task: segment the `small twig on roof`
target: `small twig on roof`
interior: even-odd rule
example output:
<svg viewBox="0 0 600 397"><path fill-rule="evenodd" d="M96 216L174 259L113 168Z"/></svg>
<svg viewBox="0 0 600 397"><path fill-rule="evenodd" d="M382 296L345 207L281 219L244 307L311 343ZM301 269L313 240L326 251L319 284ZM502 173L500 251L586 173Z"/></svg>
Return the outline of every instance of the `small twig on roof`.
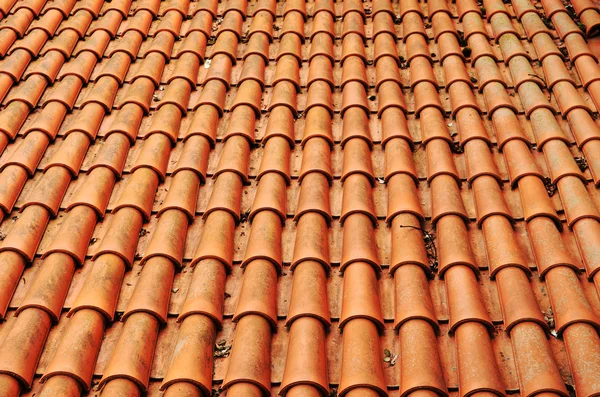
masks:
<svg viewBox="0 0 600 397"><path fill-rule="evenodd" d="M437 250L434 242L435 238L433 230L426 230L420 227L409 225L402 225L399 227L406 228L410 228L418 230L422 233L425 244L426 251L429 261L429 266L431 271L435 273L438 269L438 259Z"/></svg>

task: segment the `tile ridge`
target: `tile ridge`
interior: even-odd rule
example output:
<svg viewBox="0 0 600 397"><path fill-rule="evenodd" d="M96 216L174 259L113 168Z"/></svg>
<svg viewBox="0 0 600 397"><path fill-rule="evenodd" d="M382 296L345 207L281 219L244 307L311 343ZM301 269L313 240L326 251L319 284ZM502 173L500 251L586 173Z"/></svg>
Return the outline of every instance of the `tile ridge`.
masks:
<svg viewBox="0 0 600 397"><path fill-rule="evenodd" d="M45 261L44 271L39 272L17 312L18 318L13 341L9 339L0 349L0 356L7 354L12 358L3 362L13 364L1 370L16 377L27 386L31 385L33 373L53 321L57 321L76 265L83 262L88 241L91 236L96 220L95 214L84 208L77 208L67 218L63 228L44 257ZM24 267L26 258L32 260L44 232L50 216L55 216L70 181L78 173L81 162L90 143L89 137L76 134L68 134L54 157L60 158L68 153L72 157L79 158L79 163L74 163L72 167L60 162L48 167L37 187L20 209L24 213L20 218L20 224L26 223L28 238L17 238L29 246L28 251L23 253L24 257L12 262L20 277L22 270L18 271L19 263ZM35 129L35 121L25 133L23 145L32 140L42 154L54 138L70 104L49 100L36 119L41 127L50 124L52 129L41 130ZM32 330L30 319L32 315L39 317L41 322L48 325L28 349L34 359L22 358L13 361L15 355L14 348L25 346L17 339L29 334ZM26 160L19 160L17 153L13 167L25 167L31 162L34 171L40 158L33 156L30 148ZM79 86L75 85L75 98L81 86L81 80L65 80L58 84L62 87L79 82ZM74 244L66 234L70 234L73 228L79 232L82 241ZM18 194L22 189L25 179L16 179L12 189ZM7 291L9 300L16 285L11 286L5 285L2 289ZM19 244L13 244L9 238L4 246L19 249ZM11 210L15 200L4 208L7 212ZM56 277L57 272L71 276ZM62 54L58 52L58 60L63 59ZM9 169L4 169L3 174L9 173ZM47 290L52 290L52 294L46 294ZM19 231L15 228L13 235Z"/></svg>
<svg viewBox="0 0 600 397"><path fill-rule="evenodd" d="M158 336L158 328L167 322L167 312L176 269L182 266L184 245L186 238L189 219L189 212L176 207L158 214L159 219L141 262L143 266L139 279L121 319L125 323L121 334L101 379L98 387L125 392L131 388L129 382L123 384L123 379L131 381L139 387L139 393L145 392L149 388L150 371ZM145 138L145 143L132 169L131 182L139 171L154 170L162 183L166 175L166 170L172 144L179 132L163 129L153 130L154 123ZM174 126L179 124L187 109L191 88L189 81L184 78L173 78L168 84L162 101L158 104L155 119L168 119ZM181 177L172 181L171 188L182 195L181 199L195 203L200 182L198 175L191 171L178 172ZM188 183L186 187L180 186L182 180ZM177 90L177 97L168 94ZM118 204L113 211L124 207ZM177 33L164 31L164 35ZM188 140L186 144L191 145L194 140ZM186 199L183 194L190 196ZM121 196L119 203L124 200Z"/></svg>
<svg viewBox="0 0 600 397"><path fill-rule="evenodd" d="M551 389L562 395L567 393L551 354L544 333L548 331L548 325L539 309L528 280L530 271L512 232L512 216L506 205L501 193L502 182L494 165L489 150L489 139L485 134L480 115L470 109L461 109L456 116L459 132L469 131L469 139L463 146L467 155L469 178L475 196L478 224L482 227L486 243L491 277L495 277L501 304L503 309L505 328L510 333L512 346L518 346L524 343L535 343L540 346L539 350L516 353L522 360L515 362L520 373L529 373L534 370L526 364L533 361L546 363L546 373L541 377L533 377L531 381L522 383L522 393L535 393L535 390ZM480 72L492 72L477 68L479 83L482 79ZM524 288L514 289L514 283L522 284ZM474 35L468 42L475 39Z"/></svg>
<svg viewBox="0 0 600 397"><path fill-rule="evenodd" d="M394 316L394 327L398 332L401 353L400 358L400 395L405 396L416 390L425 389L437 392L441 395L447 395L447 389L443 375L440 358L435 342L439 328L430 293L421 293L429 288L427 279L438 266L434 251L429 253L425 245L428 234L423 228L424 214L416 192L419 182L412 154L413 141L408 127L399 70L399 61L393 52L378 59L378 65L383 65L389 57L394 61L386 62L398 75L392 80L386 81L378 86L378 108L384 134L383 143L385 150L385 181L388 192L387 222L391 227L392 240L390 264L390 272L394 278L395 307ZM393 32L385 31L375 37L375 51L380 52L381 47L391 45L384 39L391 36L390 41L394 40ZM417 57L411 62L410 66L417 65L423 58L427 65L418 71L430 72L429 62L424 57ZM376 67L376 80L383 80L391 71ZM383 13L374 15L374 23L388 15ZM394 96L388 99L390 106L386 105L385 95L392 92ZM397 106L398 102L404 106Z"/></svg>
<svg viewBox="0 0 600 397"><path fill-rule="evenodd" d="M257 192L248 219L252 224L244 258L241 265L244 273L237 306L232 320L237 323L228 367L223 382L222 388L233 394L245 394L259 390L268 394L271 387L271 358L270 345L277 326L277 279L282 266L282 234L286 211L286 179L282 174L286 175L286 158L289 165L290 146L288 140L282 137L271 137L265 143L260 176L258 181ZM258 90L257 80L264 83L265 71L265 54L252 45L270 39L270 32L265 31L255 17L251 26L249 44L247 54L252 51L244 63L244 69L248 65L261 68L255 71L246 70L256 76L256 80L244 80L239 89L232 108L237 104L243 105L233 111L249 106L258 109L257 119L260 115L262 90ZM274 4L270 10L259 11L264 25L272 26L274 18ZM253 138L253 122L247 129ZM284 117L293 117L292 113L288 111ZM230 122L228 133L232 131ZM246 86L251 90L245 91Z"/></svg>
<svg viewBox="0 0 600 397"><path fill-rule="evenodd" d="M284 395L291 391L308 389L325 394L329 393L329 382L327 374L326 343L326 333L331 323L327 295L327 273L330 267L330 261L328 245L328 225L332 218L329 200L329 182L333 177L331 173L331 158L329 142L318 135L311 135L310 130L306 125L303 143L303 156L300 174L300 191L295 220L297 224L295 243L291 269L294 273L292 291L286 324L289 328L290 338L280 393ZM305 111L306 123L318 123L323 126L325 136L331 136L330 116L323 106L315 106ZM326 91L325 95L319 95L325 106L331 106L331 87L326 84L321 88L317 82L308 86L308 95L320 89ZM319 70L319 72L332 73L330 62L321 65L314 57L309 63L309 74L322 66L330 70ZM324 125L319 117L324 117ZM305 349L310 345L310 350Z"/></svg>
<svg viewBox="0 0 600 397"><path fill-rule="evenodd" d="M421 95L426 99L420 113L421 130L428 159L428 180L431 189L432 203L432 222L435 228L439 252L439 272L444 281L448 298L450 325L450 332L454 334L458 353L457 359L460 393L469 394L484 390L497 395L504 395L505 388L493 356L491 338L489 331L493 326L483 302L477 279L479 271L468 240L467 227L469 220L460 196L461 181L452 158L454 144L444 119L445 109L439 106L439 95L430 82L425 81L417 84L414 89L416 102ZM437 1L437 12L429 12L429 18L432 24L438 45L440 63L453 62L454 58L465 59L458 45L458 34L447 13L442 11L449 9L445 1ZM453 115L471 111L476 113L480 110L473 97L470 84L461 79L453 82L446 88L450 97ZM480 369L476 375L467 369L474 364ZM418 89L423 85L431 88L426 91ZM469 362L464 361L469 356Z"/></svg>
<svg viewBox="0 0 600 397"><path fill-rule="evenodd" d="M367 90L363 80L366 57L363 47L365 12L361 2L344 2L341 63L343 74L347 76L348 71L357 68L360 73L343 85L341 113L342 121L342 139L344 147L344 160L342 206L342 215L340 219L343 224L342 253L341 270L343 274L344 291L339 327L343 329L341 370L338 393L343 396L354 390L388 395L384 378L379 335L383 324L377 280L380 269L379 259L375 248L374 231L377 221L374 211L372 185L374 178L370 155L372 142L368 122ZM363 23L354 28L356 18Z"/></svg>
<svg viewBox="0 0 600 397"><path fill-rule="evenodd" d="M178 390L186 387L195 393L199 391L209 394L212 389L213 348L216 342L216 332L223 322L223 300L226 275L233 265L234 226L239 220L242 191L242 184L247 178L249 155L251 142L245 135L233 135L225 138L224 148L217 171L213 176L213 190L204 215L204 229L191 264L194 268L192 280L178 318L181 325L176 348L161 386L167 396L178 395ZM224 106L224 98L231 75L231 58L227 55L213 55L207 76L215 72L221 74L219 80L205 81L196 112L185 138L184 152L177 165L176 179L199 172L205 176L208 159L208 152L215 143L217 134L217 125ZM179 194L171 188L163 206L174 206ZM205 91L211 96L214 88L218 89L218 95L222 98L212 102L202 101ZM225 33L217 37L216 44L229 39ZM189 203L189 211L195 211L196 199ZM205 283L206 278L214 281L207 290ZM238 44L236 39L231 46L234 55ZM199 169L196 163L199 156L203 158ZM240 163L231 168L231 161ZM224 62L227 66L222 68L220 62ZM206 354L196 354L202 350Z"/></svg>
<svg viewBox="0 0 600 397"><path fill-rule="evenodd" d="M65 355L54 358L44 377L43 381L50 379L49 385L58 382L75 382L66 387L79 387L76 383L89 387L91 380L93 366L76 364L70 348L82 342L81 337L89 332L96 336L93 339L96 345L91 348L87 353L97 355L104 327L104 315L113 316L110 309L112 297L102 302L102 295L89 299L84 296L96 287L95 286L84 286L83 292L78 298L71 313L73 317L69 324L67 333L71 333L72 339L67 338L66 345L74 344L68 347L63 344L57 348ZM116 270L123 265L129 254L123 246L105 256L100 253L93 269L97 271L107 264ZM96 221L95 213L84 206L76 206L71 206L71 213L69 218L74 217L74 221L88 219L85 225L92 226L84 228L88 233L88 241ZM139 212L125 209L115 214L109 227L122 231L119 227L119 222L130 220L140 216ZM106 178L106 175L102 176L103 166L91 170L87 180L88 184L98 177ZM139 183L145 184L147 175L141 175L139 171L132 175L130 182L140 179ZM103 186L112 189L115 175L109 171L110 179L104 179ZM58 239L58 248L49 254L51 258L57 255L63 255L65 248L62 248ZM117 133L108 139L115 143L120 142ZM127 234L136 227L129 229L129 224L123 238L127 241ZM71 133L65 139L74 139L79 135ZM137 244L137 232L135 230L136 238L132 240ZM106 246L106 239L103 239L102 245ZM65 228L65 233L70 232L70 228ZM120 257L113 255L117 250ZM113 276L119 278L118 274L113 273ZM140 222L138 227L141 227L141 218L138 218ZM118 292L111 295L118 296ZM84 321L84 326L79 321ZM88 282L94 277L92 275Z"/></svg>

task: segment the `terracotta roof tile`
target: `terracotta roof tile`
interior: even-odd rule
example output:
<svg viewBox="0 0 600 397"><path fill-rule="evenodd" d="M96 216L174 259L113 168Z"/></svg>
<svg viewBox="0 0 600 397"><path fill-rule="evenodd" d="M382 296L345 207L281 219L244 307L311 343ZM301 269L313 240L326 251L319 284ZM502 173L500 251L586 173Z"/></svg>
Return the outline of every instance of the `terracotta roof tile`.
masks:
<svg viewBox="0 0 600 397"><path fill-rule="evenodd" d="M409 396L417 393L440 396L569 394L587 396L600 394L600 252L600 125L600 67L597 62L600 9L592 0L388 1L160 0L0 0L0 328L0 396L168 396Z"/></svg>

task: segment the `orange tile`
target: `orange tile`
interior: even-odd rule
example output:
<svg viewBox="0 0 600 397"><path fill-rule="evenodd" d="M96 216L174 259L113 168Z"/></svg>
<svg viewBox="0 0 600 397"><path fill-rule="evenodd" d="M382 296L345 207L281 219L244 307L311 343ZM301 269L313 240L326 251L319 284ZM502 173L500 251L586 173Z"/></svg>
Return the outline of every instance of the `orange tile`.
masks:
<svg viewBox="0 0 600 397"><path fill-rule="evenodd" d="M592 395L600 393L600 264L598 251L600 231L600 158L598 38L600 11L592 1L468 0L393 1L273 0L111 0L0 0L0 318L0 396L50 395L206 396L210 395L377 396L405 397L417 391L447 397L478 393L532 395L542 393Z"/></svg>

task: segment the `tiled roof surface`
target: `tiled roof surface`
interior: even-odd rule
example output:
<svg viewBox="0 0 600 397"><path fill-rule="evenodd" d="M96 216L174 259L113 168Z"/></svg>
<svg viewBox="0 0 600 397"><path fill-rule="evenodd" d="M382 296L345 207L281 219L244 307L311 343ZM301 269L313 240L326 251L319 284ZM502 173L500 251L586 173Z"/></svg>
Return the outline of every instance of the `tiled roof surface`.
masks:
<svg viewBox="0 0 600 397"><path fill-rule="evenodd" d="M334 0L197 0L0 0L0 241L0 396L218 396L251 397L281 393L290 396L480 396L505 395L585 396L600 395L600 190L600 78L599 7L591 0L485 1Z"/></svg>

